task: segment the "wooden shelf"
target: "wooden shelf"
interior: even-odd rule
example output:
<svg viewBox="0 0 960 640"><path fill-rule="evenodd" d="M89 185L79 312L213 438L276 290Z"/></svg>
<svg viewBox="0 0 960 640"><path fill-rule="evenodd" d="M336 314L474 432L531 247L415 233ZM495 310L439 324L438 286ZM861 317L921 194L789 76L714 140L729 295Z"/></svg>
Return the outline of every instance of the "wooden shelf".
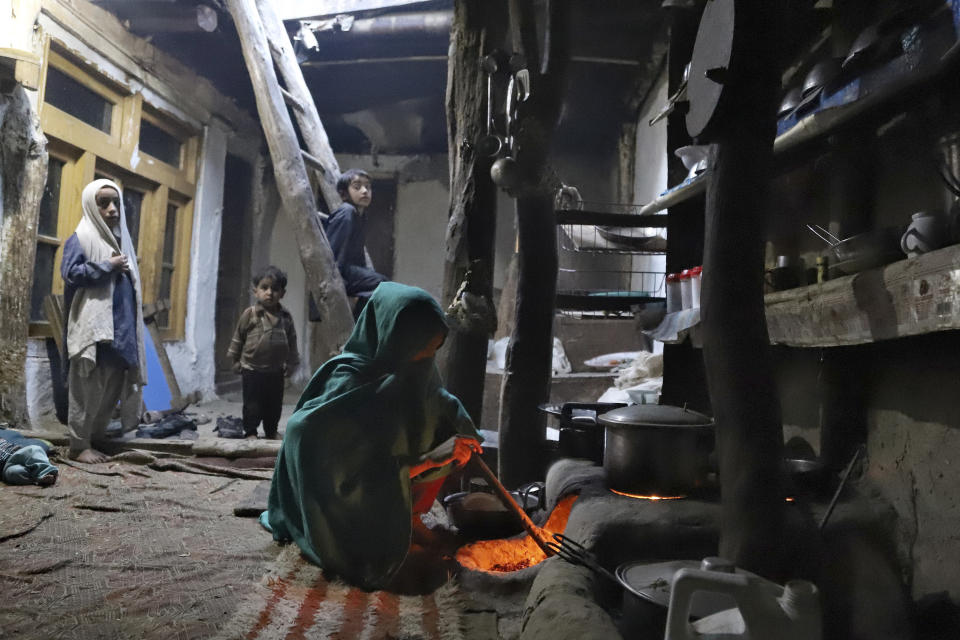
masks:
<svg viewBox="0 0 960 640"><path fill-rule="evenodd" d="M819 284L765 295L767 325L771 343L797 347L822 347L855 345L946 330L960 329L960 245L955 245L916 257Z"/></svg>
<svg viewBox="0 0 960 640"><path fill-rule="evenodd" d="M686 180L679 185L665 192L649 203L640 208L639 215L649 215L666 209L705 192L709 171L706 171L691 179Z"/></svg>
<svg viewBox="0 0 960 640"><path fill-rule="evenodd" d="M885 78L883 68L872 73L867 77L855 79L823 100L825 106L800 119L778 135L774 141L774 154L783 154L814 140L825 137L859 121L865 116L897 105L902 101L908 104L915 101L916 93L924 87L941 80L954 79L950 72L960 60L960 42L956 42L940 56L936 64L907 73L898 70L890 71L891 78ZM705 192L710 170L694 178L687 180L667 191L639 209L639 214L647 215L662 211Z"/></svg>

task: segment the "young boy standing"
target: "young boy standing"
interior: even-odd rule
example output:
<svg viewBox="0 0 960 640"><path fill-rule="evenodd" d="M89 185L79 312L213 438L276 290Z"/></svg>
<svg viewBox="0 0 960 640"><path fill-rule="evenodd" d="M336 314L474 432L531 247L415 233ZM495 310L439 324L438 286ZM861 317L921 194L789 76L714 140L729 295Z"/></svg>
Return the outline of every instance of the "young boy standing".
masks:
<svg viewBox="0 0 960 640"><path fill-rule="evenodd" d="M326 222L325 229L330 245L345 285L347 295L358 298L353 317L357 318L376 286L388 279L367 265L364 245L365 237L365 212L372 202L372 188L370 176L365 171L358 169L349 169L340 176L337 183L337 189L343 201Z"/></svg>
<svg viewBox="0 0 960 640"><path fill-rule="evenodd" d="M284 272L272 265L256 272L252 279L256 303L242 312L227 354L234 360L234 369L242 375L243 424L246 437L256 437L258 426L262 420L266 438L274 439L278 438L278 425L282 407L285 377L292 375L299 363L295 329L290 313L279 304L285 293L287 278Z"/></svg>

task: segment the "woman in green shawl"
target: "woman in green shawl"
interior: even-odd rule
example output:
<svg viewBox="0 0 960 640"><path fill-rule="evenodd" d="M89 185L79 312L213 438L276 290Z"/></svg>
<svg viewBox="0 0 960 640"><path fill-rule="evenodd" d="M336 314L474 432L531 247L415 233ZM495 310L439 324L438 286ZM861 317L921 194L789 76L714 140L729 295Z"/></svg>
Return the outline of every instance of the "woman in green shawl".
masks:
<svg viewBox="0 0 960 640"><path fill-rule="evenodd" d="M371 589L386 586L407 555L411 542L412 519L420 520L416 512L429 509L443 479L456 464L465 464L473 451L480 452L479 435L458 399L442 388L433 356L448 333L441 308L425 290L387 281L379 285L362 312L343 353L322 364L306 387L287 425L270 490L268 509L260 519L278 541L294 540L309 560L354 584Z"/></svg>

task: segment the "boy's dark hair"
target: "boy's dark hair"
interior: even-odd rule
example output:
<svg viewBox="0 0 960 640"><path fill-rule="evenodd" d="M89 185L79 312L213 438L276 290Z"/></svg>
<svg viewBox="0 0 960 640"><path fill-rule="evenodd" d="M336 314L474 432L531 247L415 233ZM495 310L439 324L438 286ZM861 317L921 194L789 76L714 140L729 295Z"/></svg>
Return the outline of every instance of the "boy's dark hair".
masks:
<svg viewBox="0 0 960 640"><path fill-rule="evenodd" d="M361 177L370 179L370 175L364 170L355 168L351 168L342 173L337 182L336 188L342 199L349 202L349 187L351 182L356 178Z"/></svg>
<svg viewBox="0 0 960 640"><path fill-rule="evenodd" d="M266 278L272 279L274 283L284 290L287 284L287 276L285 272L272 265L268 265L255 272L251 279L254 287L257 287L262 280Z"/></svg>

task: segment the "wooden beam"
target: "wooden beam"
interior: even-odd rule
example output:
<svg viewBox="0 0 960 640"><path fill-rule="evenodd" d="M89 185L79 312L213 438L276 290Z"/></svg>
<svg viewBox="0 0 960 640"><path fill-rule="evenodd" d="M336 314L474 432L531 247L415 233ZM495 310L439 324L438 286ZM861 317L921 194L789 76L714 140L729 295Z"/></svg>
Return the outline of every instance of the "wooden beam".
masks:
<svg viewBox="0 0 960 640"><path fill-rule="evenodd" d="M546 458L544 414L538 410L538 404L548 401L551 379L552 342L558 262L554 197L557 184L547 178L547 159L554 128L558 122L562 105L567 58L569 3L555 2L549 4L550 18L549 50L538 50L533 0L509 0L511 24L514 36L514 50L525 53L532 85L531 97L520 105L516 160L522 183L515 191L518 238L518 282L514 329L508 347L507 364L502 383L499 429L500 437L499 470L505 484L513 486L544 478ZM542 68L540 60L547 60L547 68Z"/></svg>
<svg viewBox="0 0 960 640"><path fill-rule="evenodd" d="M273 162L274 173L284 210L292 223L309 290L325 324L325 334L329 340L328 357L334 355L345 342L353 328L353 319L342 280L332 252L316 216L317 206L290 117L280 92L266 35L254 0L227 0L227 5L241 41L244 56L254 89L258 111ZM336 171L335 163L331 168Z"/></svg>
<svg viewBox="0 0 960 640"><path fill-rule="evenodd" d="M455 3L447 78L446 108L451 187L442 296L443 308L449 307L464 282L466 292L486 301L493 325L492 281L496 224L497 192L490 175L491 160L476 153L475 143L485 132L486 110L486 77L477 62L483 54L484 34L496 28L495 13L504 5L486 0L468 0ZM447 389L461 400L473 420L479 424L483 402L487 345L492 326L478 321L474 326L455 326L448 336L441 363Z"/></svg>
<svg viewBox="0 0 960 640"><path fill-rule="evenodd" d="M764 223L769 211L768 193L772 167L776 104L780 85L776 53L777 47L778 2L767 0L737 0L735 30L749 44L749 53L735 51L729 72L742 81L725 86L731 108L717 125L708 163L713 173L706 195L703 290L701 308L705 366L710 397L716 423L722 512L720 554L741 567L775 579L781 578L790 551L784 546L785 508L781 467L783 436L779 402L767 336L763 297Z"/></svg>
<svg viewBox="0 0 960 640"><path fill-rule="evenodd" d="M287 33L270 0L256 0L256 4L273 60L283 79L286 89L294 99L302 105L303 111L295 112L300 131L309 153L316 158L322 170L316 177L328 211L333 212L340 204L342 199L336 189L336 182L340 175L339 166L311 94L295 56Z"/></svg>
<svg viewBox="0 0 960 640"><path fill-rule="evenodd" d="M302 114L305 110L305 108L301 102L288 91L281 87L281 93L286 104L290 106Z"/></svg>
<svg viewBox="0 0 960 640"><path fill-rule="evenodd" d="M32 281L37 244L36 237L40 203L47 177L47 143L26 93L20 85L14 85L0 93L0 165L0 180L4 187L2 207L3 231L0 235L0 283L4 300L0 308L0 420L23 425L27 419L25 382L26 348L31 305L30 285Z"/></svg>
<svg viewBox="0 0 960 640"><path fill-rule="evenodd" d="M422 4L427 4L433 0L275 0L276 11L281 20L291 20L322 17L348 13L357 13L361 12L402 7L406 8Z"/></svg>

